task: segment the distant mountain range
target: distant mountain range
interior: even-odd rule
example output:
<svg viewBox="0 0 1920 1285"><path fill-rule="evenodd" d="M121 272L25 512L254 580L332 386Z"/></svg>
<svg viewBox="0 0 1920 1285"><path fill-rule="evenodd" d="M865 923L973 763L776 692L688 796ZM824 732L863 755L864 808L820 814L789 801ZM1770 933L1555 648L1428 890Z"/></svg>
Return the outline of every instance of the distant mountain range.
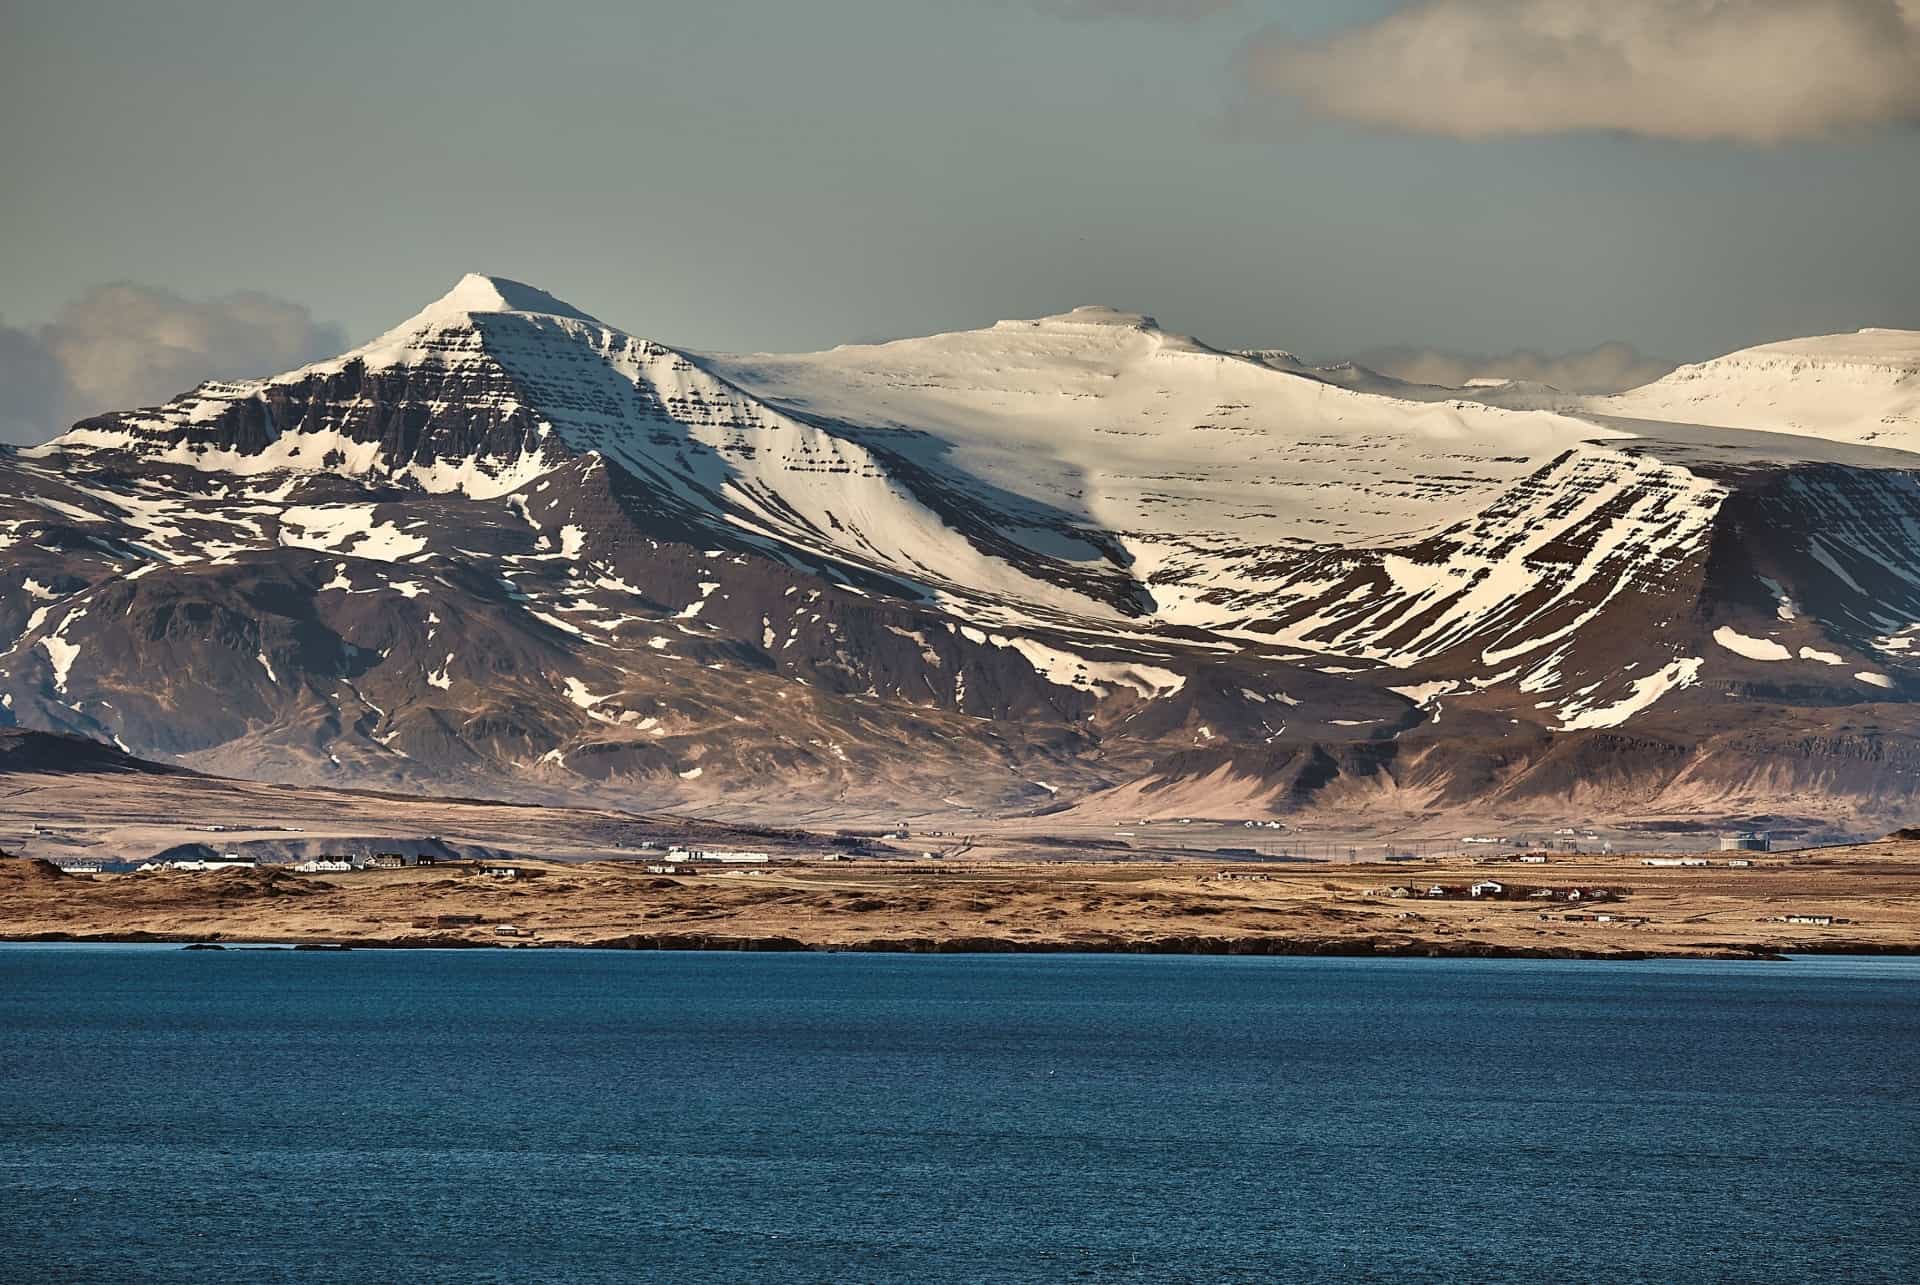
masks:
<svg viewBox="0 0 1920 1285"><path fill-rule="evenodd" d="M1920 332L1871 331L1751 348L1611 398L1577 398L1537 384L1438 389L1274 352L1227 352L1106 308L817 354L728 356L677 349L615 329L528 285L472 275L422 312L359 350L269 379L203 385L160 407L89 418L50 444L0 455L0 721L97 738L144 757L261 779L803 815L1061 809L1082 818L1175 815L1803 816L1874 825L1907 818L1919 771Z"/></svg>

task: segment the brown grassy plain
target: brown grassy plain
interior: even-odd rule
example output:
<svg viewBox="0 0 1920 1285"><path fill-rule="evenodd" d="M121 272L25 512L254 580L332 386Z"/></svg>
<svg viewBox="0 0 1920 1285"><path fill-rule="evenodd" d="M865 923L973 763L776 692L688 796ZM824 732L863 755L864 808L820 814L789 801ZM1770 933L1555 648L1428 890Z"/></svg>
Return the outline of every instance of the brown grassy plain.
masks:
<svg viewBox="0 0 1920 1285"><path fill-rule="evenodd" d="M947 951L1118 951L1269 954L1761 957L1787 951L1920 953L1920 842L1888 842L1756 857L1753 867L1648 868L1631 855L1557 857L1542 866L1493 861L1345 865L1178 862L1079 863L996 859L781 863L766 869L664 877L632 861L530 862L530 876L507 882L455 865L310 876L270 867L247 871L71 876L32 860L0 861L0 938L413 946L446 945ZM1517 889L1615 889L1620 899L1596 905L1522 897L1504 900L1420 896L1433 883L1457 888L1489 877ZM1568 912L1645 919L1645 923L1568 921ZM1831 926L1786 923L1788 914L1832 916Z"/></svg>

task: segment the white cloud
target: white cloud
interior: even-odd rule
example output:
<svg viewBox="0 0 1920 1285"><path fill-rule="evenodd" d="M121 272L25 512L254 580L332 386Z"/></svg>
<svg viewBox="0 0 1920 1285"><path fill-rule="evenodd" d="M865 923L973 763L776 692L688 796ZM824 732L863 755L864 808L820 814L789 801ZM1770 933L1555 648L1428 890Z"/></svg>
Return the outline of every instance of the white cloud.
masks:
<svg viewBox="0 0 1920 1285"><path fill-rule="evenodd" d="M41 441L84 415L156 404L209 379L268 375L337 353L347 345L339 326L315 322L307 307L268 295L248 291L207 300L192 300L159 288L122 283L94 288L64 309L53 322L33 330L0 326L0 440Z"/></svg>
<svg viewBox="0 0 1920 1285"><path fill-rule="evenodd" d="M1250 44L1241 65L1254 88L1296 99L1317 115L1388 130L1471 139L1578 132L1616 132L1650 137L1771 144L1920 119L1920 0L1418 0L1383 18L1308 41L1267 35Z"/></svg>
<svg viewBox="0 0 1920 1285"><path fill-rule="evenodd" d="M1361 355L1357 361L1381 373L1410 382L1460 387L1475 379L1521 380L1549 384L1564 391L1585 394L1612 393L1639 386L1670 373L1677 364L1646 356L1626 343L1611 342L1586 350L1559 355L1523 349L1500 355L1468 354L1430 348L1402 347L1383 349Z"/></svg>
<svg viewBox="0 0 1920 1285"><path fill-rule="evenodd" d="M251 291L200 302L164 290L124 283L95 288L67 307L41 335L65 371L74 397L85 413L157 403L206 379L267 375L336 353L346 345L339 327L315 322L306 306Z"/></svg>

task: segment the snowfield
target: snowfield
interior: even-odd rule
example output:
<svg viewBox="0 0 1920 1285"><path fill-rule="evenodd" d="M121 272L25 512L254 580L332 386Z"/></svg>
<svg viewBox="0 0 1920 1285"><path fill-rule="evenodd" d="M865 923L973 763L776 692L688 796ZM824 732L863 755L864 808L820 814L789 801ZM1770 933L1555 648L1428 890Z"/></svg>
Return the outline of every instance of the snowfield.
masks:
<svg viewBox="0 0 1920 1285"><path fill-rule="evenodd" d="M1590 399L1591 408L1603 414L1782 433L1912 451L1920 450L1920 331L1869 329L1853 333L1798 339L1750 348L1704 363L1684 366L1657 382L1611 397Z"/></svg>

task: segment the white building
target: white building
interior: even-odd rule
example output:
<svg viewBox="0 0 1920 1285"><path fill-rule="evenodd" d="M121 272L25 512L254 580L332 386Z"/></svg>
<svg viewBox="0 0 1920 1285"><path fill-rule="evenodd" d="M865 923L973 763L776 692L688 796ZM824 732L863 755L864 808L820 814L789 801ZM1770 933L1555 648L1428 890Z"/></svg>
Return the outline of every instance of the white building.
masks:
<svg viewBox="0 0 1920 1285"><path fill-rule="evenodd" d="M258 864L256 860L241 857L234 853L228 853L218 858L178 860L165 862L147 862L138 867L139 871L170 870L186 872L202 872L224 870L257 868Z"/></svg>
<svg viewBox="0 0 1920 1285"><path fill-rule="evenodd" d="M319 858L300 863L292 867L295 872L304 874L349 872L353 869L351 861L344 859L331 859Z"/></svg>
<svg viewBox="0 0 1920 1285"><path fill-rule="evenodd" d="M675 861L707 861L734 864L762 864L771 861L771 853L755 851L673 847L668 851L668 858Z"/></svg>

